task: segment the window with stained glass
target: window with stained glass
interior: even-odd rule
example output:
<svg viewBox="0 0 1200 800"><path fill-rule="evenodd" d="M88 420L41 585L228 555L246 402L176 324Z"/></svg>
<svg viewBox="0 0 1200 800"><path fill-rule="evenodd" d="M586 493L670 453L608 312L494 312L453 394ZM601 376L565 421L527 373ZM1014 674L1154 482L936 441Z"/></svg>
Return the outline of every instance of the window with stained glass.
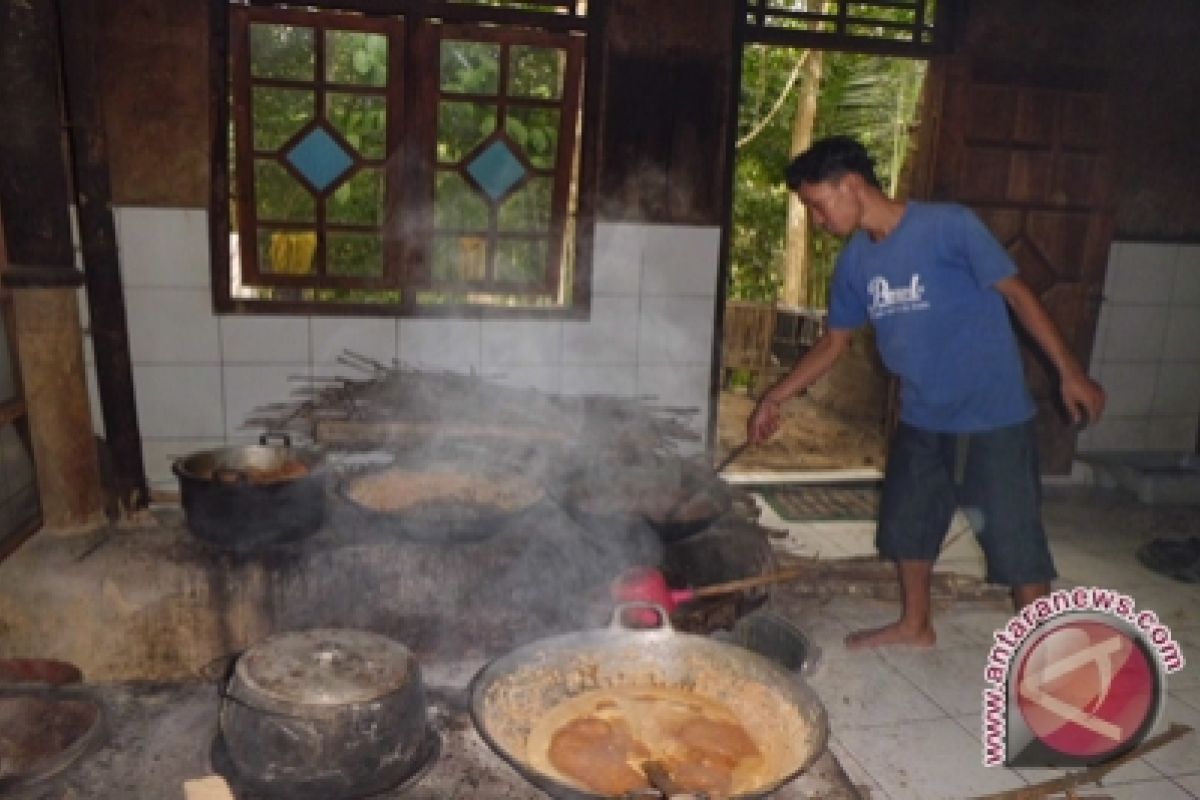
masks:
<svg viewBox="0 0 1200 800"><path fill-rule="evenodd" d="M225 274L215 270L218 285L230 288L222 310L296 310L296 305L388 306L400 312L459 305L570 307L574 301L574 244L581 161L581 94L586 30L573 20L586 18L583 4L559 2L535 10L559 21L551 30L526 24L479 24L471 20L369 16L344 11L232 6L230 20L230 256Z"/></svg>
<svg viewBox="0 0 1200 800"><path fill-rule="evenodd" d="M516 292L555 292L560 277L566 212L574 154L574 110L577 103L580 40L448 25L440 32L438 81L432 258L423 282L434 288L505 286Z"/></svg>
<svg viewBox="0 0 1200 800"><path fill-rule="evenodd" d="M368 287L388 284L396 272L395 263L385 258L385 220L391 188L385 178L387 157L399 144L402 81L389 70L396 50L402 46L402 21L364 18L356 15L246 9L234 16L234 112L238 246L243 287Z"/></svg>

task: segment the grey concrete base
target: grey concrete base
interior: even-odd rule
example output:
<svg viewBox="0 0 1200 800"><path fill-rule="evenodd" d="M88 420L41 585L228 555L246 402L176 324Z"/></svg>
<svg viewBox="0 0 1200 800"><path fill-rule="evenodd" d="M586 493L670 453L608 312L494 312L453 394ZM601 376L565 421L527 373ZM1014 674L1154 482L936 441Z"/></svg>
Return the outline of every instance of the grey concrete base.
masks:
<svg viewBox="0 0 1200 800"><path fill-rule="evenodd" d="M1200 504L1200 456L1188 453L1173 452L1098 452L1082 455L1081 459L1092 466L1097 484L1103 488L1123 488L1135 494L1141 502L1149 504Z"/></svg>
<svg viewBox="0 0 1200 800"><path fill-rule="evenodd" d="M183 782L215 774L227 774L240 800L264 800L239 786L216 744L220 698L215 686L198 683L120 684L85 687L105 708L105 736L69 768L52 779L3 795L10 800L44 800L48 798L87 798L91 800L120 800L183 797ZM441 755L415 787L374 795L379 800L538 800L546 797L488 749L469 721L462 687L431 688L430 722L442 741ZM833 755L826 750L808 771L772 795L779 800L819 797L831 800L852 800L860 796Z"/></svg>
<svg viewBox="0 0 1200 800"><path fill-rule="evenodd" d="M155 526L137 529L107 528L89 536L59 536L40 531L0 565L0 657L40 657L61 659L79 665L87 681L192 679L213 661L240 651L273 632L316 627L365 628L400 640L421 656L467 658L495 655L526 641L586 625L610 579L631 563L658 563L633 543L593 538L549 504L481 541L449 546L409 541L383 530L363 526L362 520L336 507L326 526L307 541L242 558L214 549L187 533L178 508L157 510Z"/></svg>

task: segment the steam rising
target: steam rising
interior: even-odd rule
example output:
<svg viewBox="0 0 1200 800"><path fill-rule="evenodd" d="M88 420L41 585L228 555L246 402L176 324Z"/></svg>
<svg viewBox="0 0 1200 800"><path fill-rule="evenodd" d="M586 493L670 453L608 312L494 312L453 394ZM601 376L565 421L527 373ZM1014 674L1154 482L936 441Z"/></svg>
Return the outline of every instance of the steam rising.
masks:
<svg viewBox="0 0 1200 800"><path fill-rule="evenodd" d="M607 588L612 579L630 565L659 565L663 554L659 537L645 522L623 509L581 520L566 512L572 491L613 492L613 482L634 475L654 476L655 483L680 486L685 472L699 467L678 456L679 446L697 438L685 420L690 410L661 408L642 400L594 396L570 398L503 386L475 375L418 371L397 364L387 366L348 352L342 362L359 368L363 378L330 380L288 408L276 408L252 421L325 446L334 490L371 465L390 461L408 468L452 464L463 470L522 475L544 487L547 499L523 513L496 521L475 541L440 540L436 527L416 539L399 535L386 518L368 517L350 503L333 501L325 530L270 566L270 605L277 629L320 626L364 628L388 635L411 646L424 661L490 656L548 634L606 622L610 607ZM321 441L334 420L343 424L336 445ZM357 442L344 434L357 426L366 434Z"/></svg>

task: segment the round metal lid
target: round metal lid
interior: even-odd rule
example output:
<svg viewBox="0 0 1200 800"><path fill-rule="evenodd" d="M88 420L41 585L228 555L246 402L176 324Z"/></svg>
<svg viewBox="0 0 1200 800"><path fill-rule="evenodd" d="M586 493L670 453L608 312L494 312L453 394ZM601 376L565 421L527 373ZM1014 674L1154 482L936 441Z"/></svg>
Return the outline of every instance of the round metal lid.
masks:
<svg viewBox="0 0 1200 800"><path fill-rule="evenodd" d="M254 695L281 703L329 706L372 701L396 691L419 677L417 662L407 647L389 638L369 632L349 629L315 629L274 635L251 647L238 660L234 673L246 691Z"/></svg>

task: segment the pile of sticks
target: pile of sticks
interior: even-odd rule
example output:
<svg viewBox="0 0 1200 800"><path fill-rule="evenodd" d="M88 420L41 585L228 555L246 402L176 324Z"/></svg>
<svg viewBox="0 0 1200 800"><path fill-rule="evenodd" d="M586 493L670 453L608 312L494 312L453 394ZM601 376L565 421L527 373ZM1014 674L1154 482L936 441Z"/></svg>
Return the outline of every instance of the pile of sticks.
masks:
<svg viewBox="0 0 1200 800"><path fill-rule="evenodd" d="M412 369L396 362L389 365L348 350L337 359L349 374L342 376L297 376L293 399L262 406L247 420L246 425L338 448L420 445L429 441L464 440L546 445L592 447L618 454L623 450L660 455L673 455L682 443L700 440L692 423L699 409L661 405L646 397L618 397L605 395L563 396L528 388L515 388L486 375Z"/></svg>

